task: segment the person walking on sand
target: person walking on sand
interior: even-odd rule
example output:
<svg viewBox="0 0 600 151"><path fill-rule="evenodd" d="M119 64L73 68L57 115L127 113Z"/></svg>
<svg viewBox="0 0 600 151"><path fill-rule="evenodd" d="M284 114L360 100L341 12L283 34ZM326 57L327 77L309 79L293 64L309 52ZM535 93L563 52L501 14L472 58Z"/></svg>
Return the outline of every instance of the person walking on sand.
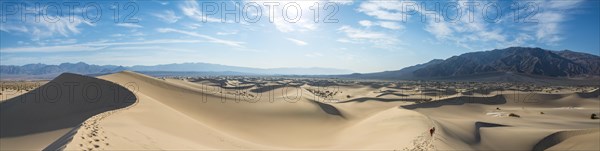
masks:
<svg viewBox="0 0 600 151"><path fill-rule="evenodd" d="M429 131L431 136L433 136L433 135L435 131L435 127L432 127Z"/></svg>

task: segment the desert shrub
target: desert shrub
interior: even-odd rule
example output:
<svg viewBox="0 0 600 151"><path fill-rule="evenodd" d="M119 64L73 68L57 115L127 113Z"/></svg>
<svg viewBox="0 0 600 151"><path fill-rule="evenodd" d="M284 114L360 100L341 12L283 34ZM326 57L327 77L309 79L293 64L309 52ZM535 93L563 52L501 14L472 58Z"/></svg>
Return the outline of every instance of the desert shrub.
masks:
<svg viewBox="0 0 600 151"><path fill-rule="evenodd" d="M510 113L509 116L511 117L515 117L520 118L520 115L518 115L514 113Z"/></svg>

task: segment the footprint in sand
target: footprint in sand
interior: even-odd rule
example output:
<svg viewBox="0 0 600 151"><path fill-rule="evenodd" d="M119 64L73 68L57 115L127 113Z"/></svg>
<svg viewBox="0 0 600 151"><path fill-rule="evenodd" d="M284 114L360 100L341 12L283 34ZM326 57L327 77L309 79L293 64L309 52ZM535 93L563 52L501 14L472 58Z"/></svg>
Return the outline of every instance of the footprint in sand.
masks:
<svg viewBox="0 0 600 151"><path fill-rule="evenodd" d="M407 147L401 150L414 151L423 151L436 150L434 144L433 146L433 141L435 138L436 137L427 136L430 134L426 133L423 133L412 141L412 148L409 148Z"/></svg>

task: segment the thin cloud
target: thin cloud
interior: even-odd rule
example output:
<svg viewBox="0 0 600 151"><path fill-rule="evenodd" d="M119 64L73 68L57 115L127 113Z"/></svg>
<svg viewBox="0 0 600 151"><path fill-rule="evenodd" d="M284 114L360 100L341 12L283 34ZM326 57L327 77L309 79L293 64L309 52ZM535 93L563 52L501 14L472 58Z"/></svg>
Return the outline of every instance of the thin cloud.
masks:
<svg viewBox="0 0 600 151"><path fill-rule="evenodd" d="M238 31L231 31L229 32L218 32L215 34L220 35L234 35L238 34Z"/></svg>
<svg viewBox="0 0 600 151"><path fill-rule="evenodd" d="M367 20L362 20L358 22L359 24L360 25L368 28L374 26L380 26L380 27L389 29L396 30L404 29L404 26L399 24L396 22L386 21L382 21L374 22Z"/></svg>
<svg viewBox="0 0 600 151"><path fill-rule="evenodd" d="M397 37L381 32L374 31L363 29L356 28L346 25L345 25L337 29L340 32L345 34L345 38L340 38L336 41L344 43L352 43L356 44L365 43L371 44L375 47L387 49L392 49L396 47L402 43Z"/></svg>
<svg viewBox="0 0 600 151"><path fill-rule="evenodd" d="M178 21L181 17L177 16L174 11L170 10L166 10L161 13L157 13L151 14L154 16L167 23L174 23Z"/></svg>
<svg viewBox="0 0 600 151"><path fill-rule="evenodd" d="M306 41L297 40L299 39L289 38L285 38L288 40L299 46L304 46L308 44L309 43L304 42Z"/></svg>
<svg viewBox="0 0 600 151"><path fill-rule="evenodd" d="M220 39L216 38L206 35L201 34L194 32L186 31L170 28L160 28L156 31L163 33L173 32L174 33L178 33L195 37L197 37L205 39L212 43L222 44L235 47L243 47L243 45L242 45L244 42L233 41Z"/></svg>
<svg viewBox="0 0 600 151"><path fill-rule="evenodd" d="M0 26L0 31L8 33L13 33L24 34L30 36L33 41L41 40L39 39L43 38L50 37L59 35L65 37L67 37L81 33L81 25L95 26L95 24L87 21L81 18L76 16L70 19L68 16L63 17L59 16L50 16L47 18L54 18L55 20L51 22L46 20L36 21L33 19L28 20L24 23L21 22L20 19L14 20L16 18L11 18Z"/></svg>
<svg viewBox="0 0 600 151"><path fill-rule="evenodd" d="M141 28L144 27L138 24L128 23L117 23L116 26L131 28Z"/></svg>
<svg viewBox="0 0 600 151"><path fill-rule="evenodd" d="M10 53L25 52L72 52L91 51L95 51L104 49L108 47L115 47L131 45L139 45L160 44L183 43L197 43L206 42L208 41L194 40L168 39L161 39L159 40L142 41L130 42L106 42L108 41L91 42L79 44L60 45L48 46L42 46L34 47L30 46L20 47L16 47L2 48L2 52Z"/></svg>
<svg viewBox="0 0 600 151"><path fill-rule="evenodd" d="M180 8L183 14L188 17L197 21L204 22L221 22L221 19L214 18L206 16L202 13L202 9L201 11L199 4L195 1L187 0L180 5Z"/></svg>
<svg viewBox="0 0 600 151"><path fill-rule="evenodd" d="M316 15L313 13L315 12L305 8L310 8L318 2L320 7L323 7L326 1L275 1L253 0L249 0L248 3L267 4L277 4L272 6L274 11L270 13L270 9L266 9L269 7L264 7L262 10L263 18L272 23L278 31L286 33L291 32L298 32L313 31L318 28L318 23L315 23L313 16ZM283 15L284 14L283 9L286 5L290 5L287 16L288 21ZM296 14L293 6L299 6L299 12L302 14ZM296 16L298 19L294 20ZM322 10L323 8L317 8ZM323 21L321 20L319 23Z"/></svg>
<svg viewBox="0 0 600 151"><path fill-rule="evenodd" d="M378 19L385 20L399 21L404 20L403 16L407 15L402 13L402 2L398 1L368 1L360 4L359 8L356 10L359 12L365 13L366 15L374 17Z"/></svg>

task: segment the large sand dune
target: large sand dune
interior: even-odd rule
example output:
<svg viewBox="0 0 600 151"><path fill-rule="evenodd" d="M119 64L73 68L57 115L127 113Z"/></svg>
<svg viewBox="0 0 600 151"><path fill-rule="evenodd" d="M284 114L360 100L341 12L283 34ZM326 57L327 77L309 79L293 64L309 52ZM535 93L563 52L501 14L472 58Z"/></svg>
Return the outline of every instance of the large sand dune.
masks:
<svg viewBox="0 0 600 151"><path fill-rule="evenodd" d="M443 96L435 96L436 89L409 89L392 84L368 83L368 82L349 84L326 83L329 87L325 89L314 87L317 82L297 83L286 81L264 82L263 85L273 85L268 89L249 85L247 80L211 80L191 82L177 79L159 79L132 72L122 72L103 76L98 79L68 74L61 76L52 82L66 83L70 80L93 81L109 84L117 83L135 95L136 102L114 104L113 97L103 95L102 103L88 104L75 104L61 103L55 104L15 103L21 96L2 103L2 149L52 149L64 147L68 150L182 150L219 149L330 149L437 150L492 150L579 149L598 150L600 120L591 120L589 115L600 111L598 90L587 93L563 93L555 94L502 91L470 95L464 95L455 91ZM431 137L428 130L436 126L436 133ZM31 92L37 92L50 85L45 85ZM511 113L521 117L510 117ZM426 92L416 96L417 92Z"/></svg>
<svg viewBox="0 0 600 151"><path fill-rule="evenodd" d="M0 126L0 140L2 144L0 147L3 150L39 150L45 148L55 141L62 142L58 139L68 134L72 134L72 130L78 128L80 124L89 118L97 114L107 111L125 107L134 103L136 99L134 95L128 90L114 83L94 78L82 76L74 74L65 73L46 84L25 94L5 101L0 104L0 115L1 119ZM56 143L52 147L63 148L65 144Z"/></svg>

